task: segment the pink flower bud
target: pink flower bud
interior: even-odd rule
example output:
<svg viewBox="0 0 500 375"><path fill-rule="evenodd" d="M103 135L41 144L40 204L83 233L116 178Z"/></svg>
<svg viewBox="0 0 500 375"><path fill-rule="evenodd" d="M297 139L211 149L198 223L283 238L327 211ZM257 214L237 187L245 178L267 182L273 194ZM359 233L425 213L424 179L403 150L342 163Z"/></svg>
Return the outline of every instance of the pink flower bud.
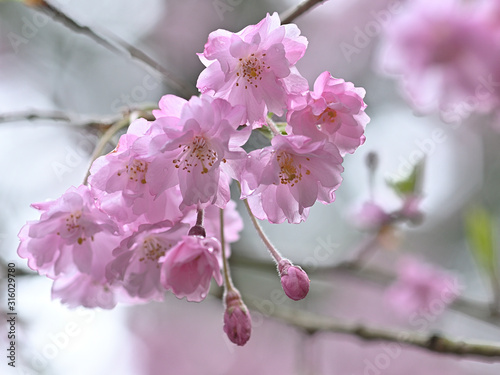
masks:
<svg viewBox="0 0 500 375"><path fill-rule="evenodd" d="M297 301L305 298L309 290L310 281L305 271L303 271L301 267L293 265L290 261L286 259L282 259L279 263L278 268L281 279L281 283L286 295L293 300Z"/></svg>
<svg viewBox="0 0 500 375"><path fill-rule="evenodd" d="M224 331L227 335L230 341L240 346L244 346L249 339L251 334L251 318L247 308L243 302L238 291L232 290L227 293L225 298L226 308L224 315Z"/></svg>

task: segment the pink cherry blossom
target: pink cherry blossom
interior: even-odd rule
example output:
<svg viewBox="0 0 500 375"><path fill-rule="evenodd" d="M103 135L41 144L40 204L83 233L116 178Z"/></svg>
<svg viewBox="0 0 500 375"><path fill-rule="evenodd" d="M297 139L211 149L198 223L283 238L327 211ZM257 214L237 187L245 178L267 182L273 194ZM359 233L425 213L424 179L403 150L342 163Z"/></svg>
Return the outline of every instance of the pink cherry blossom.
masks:
<svg viewBox="0 0 500 375"><path fill-rule="evenodd" d="M379 230L383 226L391 222L392 220L390 213L386 212L381 206L372 201L368 201L363 203L361 207L353 214L351 219L355 225L362 229L367 230Z"/></svg>
<svg viewBox="0 0 500 375"><path fill-rule="evenodd" d="M76 271L91 274L92 268L94 253L101 250L95 244L98 236L116 233L118 229L108 216L99 210L96 206L92 195L88 187L82 185L77 188L71 187L61 197L54 201L35 204L31 205L42 212L40 220L27 223L21 230L19 234L20 242L17 253L23 258L27 258L29 267L53 278L63 272L68 273Z"/></svg>
<svg viewBox="0 0 500 375"><path fill-rule="evenodd" d="M387 73L400 76L404 92L413 106L424 113L440 109L444 121L459 121L471 112L489 110L497 103L496 82L500 81L500 71L497 66L500 56L499 40L492 31L491 24L478 15L476 2L467 3L450 0L442 1L419 0L412 1L401 15L394 18L388 26L381 62L382 68Z"/></svg>
<svg viewBox="0 0 500 375"><path fill-rule="evenodd" d="M307 82L296 70L295 65L305 52L307 45L306 37L300 36L300 31L296 25L280 25L279 15L275 12L272 16L268 15L256 25L248 26L236 34L225 30L218 30L211 33L205 46L203 53L198 55L203 64L207 67L200 75L197 84L200 91L226 99L233 105L244 105L246 109L246 118L251 124L255 121L263 122L268 111L282 116L287 106L289 96L299 94L307 89Z"/></svg>
<svg viewBox="0 0 500 375"><path fill-rule="evenodd" d="M241 177L242 198L247 198L254 215L260 219L266 219L273 223L282 223L285 219L292 223L298 223L306 219L310 207L318 200L324 203L332 203L335 198L334 192L342 181L341 174L343 170L341 157L338 149L332 144L324 141L314 142L306 136L294 135L286 136L276 135L272 140L272 145L261 150L255 150L250 153L246 168Z"/></svg>
<svg viewBox="0 0 500 375"><path fill-rule="evenodd" d="M93 162L90 171L89 182L93 189L110 193L118 191L122 192L127 195L134 195L141 194L147 189L146 180L146 173L148 169L148 164L140 155L136 154L132 148L133 143L140 137L146 134L151 128L150 123L142 118L134 121L130 126L127 133L121 136L117 147L111 152L104 156L100 157Z"/></svg>
<svg viewBox="0 0 500 375"><path fill-rule="evenodd" d="M89 308L99 307L105 309L111 309L115 307L117 302L115 293L111 286L104 280L96 280L93 276L82 273L77 273L70 276L65 275L57 278L54 282L52 288L52 298L56 299L60 299L62 303L70 307L76 307L81 306Z"/></svg>
<svg viewBox="0 0 500 375"><path fill-rule="evenodd" d="M120 246L113 251L114 259L107 265L106 276L108 281L112 284L121 286L125 289L129 296L136 299L136 301L163 300L165 290L160 282L160 264L159 259L164 256L166 252L177 244L188 231L188 225L182 224L177 224L173 227L171 222L162 222L150 225L146 224L139 226L138 230L121 242Z"/></svg>
<svg viewBox="0 0 500 375"><path fill-rule="evenodd" d="M180 117L182 109L187 102L186 100L177 96L173 95L164 95L159 102L159 109L151 111L157 120L158 119L163 117L166 118L165 121L168 119L175 122L176 118L178 120ZM172 126L172 122L170 122L170 126Z"/></svg>
<svg viewBox="0 0 500 375"><path fill-rule="evenodd" d="M166 194L159 199L150 193L150 186L146 178L150 162L147 158L147 151L138 147L134 147L135 143L147 135L152 136L162 131L144 119L138 119L132 122L126 134L122 135L116 148L111 152L95 160L90 169L89 183L98 201L100 208L118 220L125 223L136 220L142 213L150 217L158 217L156 208L167 205L170 200L175 199L176 194Z"/></svg>
<svg viewBox="0 0 500 375"><path fill-rule="evenodd" d="M182 240L175 246L167 252L165 256L160 259L162 263L161 270L161 283L166 289L170 290L179 298L185 297L189 301L194 301L199 302L207 296L212 276L220 286L222 283L222 276L220 271L221 263L221 251L219 241L214 238L205 238L198 236L184 236Z"/></svg>
<svg viewBox="0 0 500 375"><path fill-rule="evenodd" d="M386 292L386 299L395 310L402 314L408 314L416 312L426 313L435 315L441 313L447 305L454 301L459 295L461 291L456 279L447 272L441 270L410 257L406 257L401 260L398 265L398 278L389 288Z"/></svg>
<svg viewBox="0 0 500 375"><path fill-rule="evenodd" d="M295 100L295 110L288 111L288 133L300 135L306 135L314 139L322 139L325 135L327 139L338 147L342 155L346 153L353 153L365 140L364 131L369 119L365 112L366 105L363 101L365 90L361 88L357 88L350 82L346 82L342 79L333 78L326 70L316 80L314 84L314 91L308 92L305 96L305 103Z"/></svg>
<svg viewBox="0 0 500 375"><path fill-rule="evenodd" d="M213 204L223 208L230 199L229 190L229 183L236 175L241 163L246 159L246 153L241 147L247 140L250 134L250 129L236 130L243 120L243 109L239 107L234 107L224 100L203 96L193 97L183 106L178 129L163 128L163 134L156 135L148 141L143 139L139 141L141 148L148 142L151 162L145 176L151 191L155 196L168 188L178 184L182 195L181 209L195 205L199 208Z"/></svg>

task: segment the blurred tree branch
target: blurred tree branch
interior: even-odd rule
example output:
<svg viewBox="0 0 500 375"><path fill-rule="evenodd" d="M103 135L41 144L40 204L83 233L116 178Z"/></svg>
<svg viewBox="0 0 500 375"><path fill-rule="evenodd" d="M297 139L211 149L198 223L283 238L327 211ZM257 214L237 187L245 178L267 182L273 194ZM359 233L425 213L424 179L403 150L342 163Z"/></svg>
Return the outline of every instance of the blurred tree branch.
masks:
<svg viewBox="0 0 500 375"><path fill-rule="evenodd" d="M117 115L97 118L86 118L82 116L61 111L41 110L29 110L23 111L0 114L0 123L4 123L24 121L51 121L57 123L71 124L72 126L86 128L97 128L95 129L107 128L124 116L120 114Z"/></svg>
<svg viewBox="0 0 500 375"><path fill-rule="evenodd" d="M314 269L303 268L311 277L332 276L338 274L342 274L379 285L385 287L394 280L394 276L387 272L382 270L364 266L354 261L344 261L335 265L329 266L320 266ZM470 300L462 297L458 297L447 307L453 310L461 313L478 320L500 327L500 315L491 313L489 304ZM231 263L235 266L254 268L271 272L276 272L276 268L274 264L270 262L247 258L234 255L230 258Z"/></svg>
<svg viewBox="0 0 500 375"><path fill-rule="evenodd" d="M292 22L298 17L306 12L310 9L318 4L328 0L305 0L297 6L290 9L280 14L281 24L287 24Z"/></svg>
<svg viewBox="0 0 500 375"><path fill-rule="evenodd" d="M109 33L104 36L97 33L89 27L81 25L66 14L45 1L35 8L42 10L47 13L56 20L57 20L73 31L87 36L102 46L113 52L128 55L126 56L139 61L145 64L151 69L157 73L165 83L186 98L197 95L197 91L192 85L175 75L144 52L116 36Z"/></svg>
<svg viewBox="0 0 500 375"><path fill-rule="evenodd" d="M109 116L104 116L97 118L72 114L61 111L39 110L31 110L8 113L0 114L0 123L5 123L23 121L51 121L57 123L61 122L65 124L70 124L76 127L83 128L96 129L104 131L111 127L115 123L129 116L133 112L138 114L149 121L155 119L153 118L150 107L145 107L143 108L128 108L123 113Z"/></svg>
<svg viewBox="0 0 500 375"><path fill-rule="evenodd" d="M322 316L308 312L286 308L280 306L275 308L271 316L304 330L310 334L327 331L337 333L352 335L364 340L373 341L386 341L426 349L433 352L457 355L463 357L473 356L477 360L493 362L500 361L500 346L485 342L470 342L454 340L438 334L419 334L418 332L400 331L394 331L371 327L356 323L350 323L336 319Z"/></svg>

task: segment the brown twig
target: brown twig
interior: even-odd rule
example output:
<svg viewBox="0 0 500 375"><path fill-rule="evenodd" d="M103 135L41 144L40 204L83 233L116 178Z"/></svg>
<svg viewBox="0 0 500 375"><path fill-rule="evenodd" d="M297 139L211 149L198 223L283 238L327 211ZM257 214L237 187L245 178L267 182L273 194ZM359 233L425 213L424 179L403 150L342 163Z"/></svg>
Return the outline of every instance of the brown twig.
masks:
<svg viewBox="0 0 500 375"><path fill-rule="evenodd" d="M316 5L327 0L305 0L297 6L288 10L284 12L280 15L281 23L285 24L293 22L296 18L303 14Z"/></svg>
<svg viewBox="0 0 500 375"><path fill-rule="evenodd" d="M438 334L422 334L417 332L405 331L396 331L372 327L356 323L351 323L315 314L308 312L285 308L280 306L275 308L270 316L302 329L311 334L318 332L331 332L355 336L361 339L371 341L381 341L392 342L407 346L418 347L434 352L450 354L477 360L493 362L500 362L500 346L493 342L474 342L454 340Z"/></svg>
<svg viewBox="0 0 500 375"><path fill-rule="evenodd" d="M55 19L59 21L72 30L78 33L84 34L102 46L115 53L125 54L133 59L138 60L145 64L150 68L160 75L162 80L168 85L181 94L186 98L198 94L194 87L176 76L166 68L161 65L144 52L116 36L107 32L105 36L100 35L87 26L81 25L62 11L45 2L37 8L46 12Z"/></svg>
<svg viewBox="0 0 500 375"><path fill-rule="evenodd" d="M374 283L384 287L388 285L394 280L394 276L382 270L369 267L362 267L354 262L347 261L331 266L321 266L314 269L303 267L310 277L314 277L329 276L337 274L341 274ZM478 320L500 327L500 316L496 314L491 314L490 307L487 303L482 303L461 297L457 297L449 306L449 308ZM235 267L241 266L274 272L276 268L274 264L270 262L240 257L232 255L231 262Z"/></svg>
<svg viewBox="0 0 500 375"><path fill-rule="evenodd" d="M111 125L123 117L122 114L98 118L100 119L95 118L85 117L74 114L69 114L62 111L38 110L31 110L0 114L0 123L6 123L24 121L49 121L58 124L62 124L66 125L69 124L76 127L96 128L100 129Z"/></svg>

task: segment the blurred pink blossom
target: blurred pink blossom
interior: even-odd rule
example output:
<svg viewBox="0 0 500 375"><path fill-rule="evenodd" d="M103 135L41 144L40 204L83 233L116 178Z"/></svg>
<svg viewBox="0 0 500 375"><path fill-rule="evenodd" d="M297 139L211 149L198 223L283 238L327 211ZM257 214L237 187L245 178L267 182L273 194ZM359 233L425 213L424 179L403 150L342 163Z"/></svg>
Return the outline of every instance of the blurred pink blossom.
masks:
<svg viewBox="0 0 500 375"><path fill-rule="evenodd" d="M405 257L399 262L397 270L397 280L387 289L385 297L389 304L398 312L404 315L413 313L440 314L444 309L448 305L458 297L461 291L459 289L456 282L456 278L445 271L410 257ZM439 305L439 310L435 305Z"/></svg>
<svg viewBox="0 0 500 375"><path fill-rule="evenodd" d="M477 5L453 0L448 0L436 2L431 0L416 0L408 3L404 12L393 19L387 28L385 43L385 53L382 57L382 67L386 72L400 77L404 91L415 108L424 112L440 110L445 121L456 121L466 116L471 112L490 110L498 103L498 86L500 86L500 72L498 65L500 54L500 41L488 23L479 14Z"/></svg>

